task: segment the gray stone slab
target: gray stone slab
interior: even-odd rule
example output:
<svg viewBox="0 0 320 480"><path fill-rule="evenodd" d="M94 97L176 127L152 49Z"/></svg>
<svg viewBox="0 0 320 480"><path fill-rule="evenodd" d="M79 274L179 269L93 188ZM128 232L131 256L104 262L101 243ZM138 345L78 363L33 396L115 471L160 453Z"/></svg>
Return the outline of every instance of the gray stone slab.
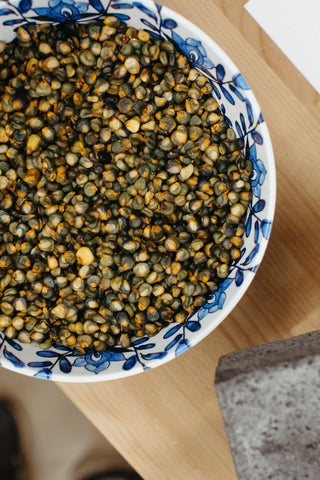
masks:
<svg viewBox="0 0 320 480"><path fill-rule="evenodd" d="M221 357L216 372L215 386L239 480L320 480L320 331L307 334L238 351Z"/></svg>

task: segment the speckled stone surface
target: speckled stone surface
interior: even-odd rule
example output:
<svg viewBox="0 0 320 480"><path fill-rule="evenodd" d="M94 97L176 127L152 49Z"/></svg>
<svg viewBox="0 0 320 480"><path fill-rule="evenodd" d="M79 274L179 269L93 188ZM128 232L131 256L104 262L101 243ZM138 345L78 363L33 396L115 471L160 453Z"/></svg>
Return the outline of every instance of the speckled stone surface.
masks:
<svg viewBox="0 0 320 480"><path fill-rule="evenodd" d="M320 331L235 352L221 357L216 373L215 386L239 480L320 480Z"/></svg>

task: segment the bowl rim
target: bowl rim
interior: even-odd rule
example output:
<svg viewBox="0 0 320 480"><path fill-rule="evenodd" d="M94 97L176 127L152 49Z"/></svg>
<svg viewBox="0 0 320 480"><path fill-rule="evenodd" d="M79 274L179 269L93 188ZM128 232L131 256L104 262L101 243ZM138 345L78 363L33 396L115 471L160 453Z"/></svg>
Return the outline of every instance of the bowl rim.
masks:
<svg viewBox="0 0 320 480"><path fill-rule="evenodd" d="M191 348L198 344L211 333L215 330L220 323L229 315L247 291L249 286L254 278L264 256L270 239L270 236L263 244L255 257L258 262L258 269L251 275L246 275L242 285L232 295L228 302L228 305L223 307L214 319L211 319L209 323L203 326L190 341ZM59 370L55 370L49 380L70 383L84 383L99 382L123 378L141 373L146 370L139 368L133 368L130 370L124 370L121 367L113 371L107 369L100 372L96 375L85 376L81 373L81 369L72 369L71 373L65 374ZM202 29L186 18L169 7L162 5L162 12L169 17L177 20L187 30L193 33L194 37L199 38L222 59L224 65L231 71L235 73L241 72L225 51L207 34ZM276 200L276 175L274 154L268 127L265 121L260 126L263 133L265 156L268 160L269 189L265 212L272 223L271 228L272 229L274 219ZM22 368L18 368L4 358L0 365L5 368L34 378L35 373L34 369L25 364ZM148 367L154 368L165 364L177 357L171 349L163 359L148 360ZM249 84L250 100L254 111L259 113L261 110L258 102ZM157 4L152 0L141 0L141 3L152 8ZM186 350L180 353L184 353L188 350ZM134 4L133 0L129 1ZM0 359L2 361L2 353Z"/></svg>

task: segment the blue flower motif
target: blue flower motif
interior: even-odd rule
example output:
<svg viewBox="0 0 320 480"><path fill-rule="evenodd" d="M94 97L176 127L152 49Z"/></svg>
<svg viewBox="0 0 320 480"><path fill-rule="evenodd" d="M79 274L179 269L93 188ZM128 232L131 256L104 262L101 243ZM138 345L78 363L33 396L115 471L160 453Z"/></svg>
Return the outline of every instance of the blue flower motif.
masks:
<svg viewBox="0 0 320 480"><path fill-rule="evenodd" d="M80 367L84 366L87 370L97 374L102 371L108 368L110 364L110 360L112 356L108 351L101 353L90 351L86 355L82 357L78 357L73 364L73 366Z"/></svg>
<svg viewBox="0 0 320 480"><path fill-rule="evenodd" d="M189 37L184 40L182 37L172 30L172 38L177 44L181 52L188 58L191 63L210 69L214 67L214 64L207 57L206 51L201 42L201 41Z"/></svg>
<svg viewBox="0 0 320 480"><path fill-rule="evenodd" d="M89 3L77 3L73 0L50 0L48 4L50 8L46 7L35 8L34 11L40 16L44 16L52 19L56 21L61 22L69 20L76 20L80 18L82 13L88 9Z"/></svg>

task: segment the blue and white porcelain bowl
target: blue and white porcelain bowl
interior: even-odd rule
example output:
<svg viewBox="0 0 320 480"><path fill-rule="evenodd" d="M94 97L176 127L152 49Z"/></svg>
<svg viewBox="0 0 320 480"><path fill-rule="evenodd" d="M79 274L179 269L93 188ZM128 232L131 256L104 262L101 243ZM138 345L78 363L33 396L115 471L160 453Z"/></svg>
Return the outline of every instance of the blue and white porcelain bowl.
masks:
<svg viewBox="0 0 320 480"><path fill-rule="evenodd" d="M182 324L171 324L152 338L138 338L129 348L113 347L102 353L89 352L84 356L77 356L63 346L41 351L36 343L22 344L15 340L7 340L0 332L0 360L3 367L31 376L59 381L87 382L108 380L132 375L165 363L184 352L207 336L227 316L247 290L260 264L268 243L274 214L276 190L274 159L269 134L257 101L243 76L229 58L215 42L189 21L169 9L149 0L136 1L123 0L0 0L0 40L11 41L17 28L30 22L39 24L47 22L57 23L73 19L79 22L88 22L112 15L124 20L131 26L146 30L154 37L173 40L194 66L210 79L217 101L238 134L244 141L254 167L254 171L251 179L253 195L247 214L244 246L239 259L232 264L228 278L223 281L217 291L209 295L208 302Z"/></svg>

